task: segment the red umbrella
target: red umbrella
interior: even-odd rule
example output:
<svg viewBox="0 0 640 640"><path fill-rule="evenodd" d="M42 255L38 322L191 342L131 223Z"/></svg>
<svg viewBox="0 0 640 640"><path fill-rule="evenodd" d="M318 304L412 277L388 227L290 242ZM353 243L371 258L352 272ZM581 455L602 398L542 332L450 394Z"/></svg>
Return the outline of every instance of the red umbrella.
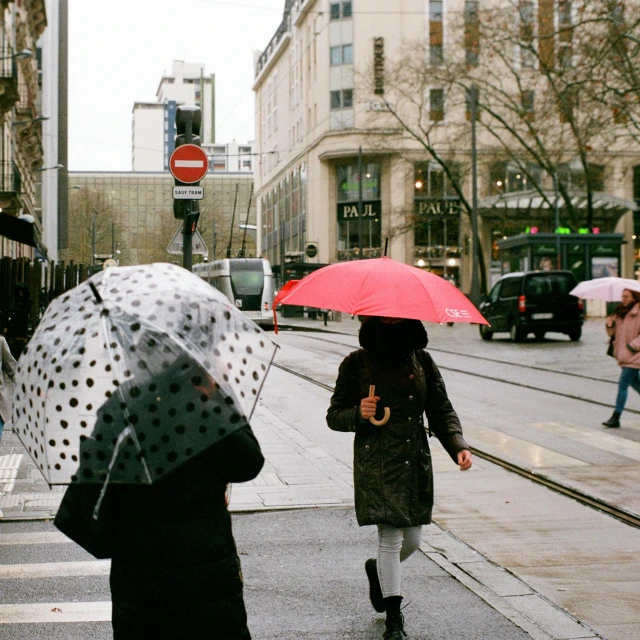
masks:
<svg viewBox="0 0 640 640"><path fill-rule="evenodd" d="M282 300L290 294L292 290L300 281L299 279L293 279L295 280L290 280L285 283L273 300L272 307L274 319L274 330L277 335L278 329L276 311L277 305L281 303Z"/></svg>
<svg viewBox="0 0 640 640"><path fill-rule="evenodd" d="M282 300L282 304L297 305L331 309L357 315L390 317L412 319L434 322L462 322L484 324L488 323L468 298L453 285L439 276L393 260L387 257L381 258L335 263L313 272L299 281L291 293ZM381 420L369 419L374 425L384 425L390 417L389 409L385 407L385 417ZM369 391L371 397L375 396L375 385L371 384Z"/></svg>
<svg viewBox="0 0 640 640"><path fill-rule="evenodd" d="M446 322L488 323L468 298L453 285L439 276L393 260L387 257L359 260L332 264L313 272L300 280L291 293L282 300L282 304L307 306L331 309L357 315L405 318L441 323Z"/></svg>

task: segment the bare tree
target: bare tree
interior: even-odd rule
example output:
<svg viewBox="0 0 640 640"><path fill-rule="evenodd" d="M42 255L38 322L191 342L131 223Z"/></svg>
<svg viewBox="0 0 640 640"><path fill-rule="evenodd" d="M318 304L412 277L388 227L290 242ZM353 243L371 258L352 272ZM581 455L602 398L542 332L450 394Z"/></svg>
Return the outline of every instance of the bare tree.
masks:
<svg viewBox="0 0 640 640"><path fill-rule="evenodd" d="M122 238L122 226L116 211L107 193L101 190L83 188L71 191L69 202L69 248L61 250L61 258L66 261L73 261L80 264L89 265L94 263L92 253L98 254L111 254L115 238ZM120 239L118 243L120 252L119 257L121 262L127 263L127 247Z"/></svg>

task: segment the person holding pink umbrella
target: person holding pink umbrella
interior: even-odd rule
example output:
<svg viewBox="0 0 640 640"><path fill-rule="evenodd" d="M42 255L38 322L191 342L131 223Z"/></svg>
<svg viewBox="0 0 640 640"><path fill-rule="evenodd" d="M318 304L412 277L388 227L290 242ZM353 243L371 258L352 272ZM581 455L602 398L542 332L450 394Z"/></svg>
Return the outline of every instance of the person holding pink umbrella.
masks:
<svg viewBox="0 0 640 640"><path fill-rule="evenodd" d="M629 385L640 394L640 303L640 292L623 289L621 301L613 314L607 317L605 326L607 334L612 340L613 354L621 368L620 377L618 383L618 390L614 412L608 420L602 423L606 428L620 428L620 417L626 404Z"/></svg>
<svg viewBox="0 0 640 640"><path fill-rule="evenodd" d="M359 334L360 349L350 354L342 361L327 416L327 424L333 431L354 432L354 483L356 515L359 526L376 525L378 529L378 558L366 560L365 570L369 580L371 604L378 613L386 612L384 640L402 640L407 637L401 607L402 599L400 564L420 547L422 526L430 523L433 505L433 473L424 416L426 412L429 432L436 435L455 463L464 471L472 467L472 455L464 439L459 419L449 400L443 380L432 358L424 349L428 343L426 331L419 320L384 317L368 317L363 321ZM376 418L380 398L385 407L385 417ZM375 380L375 394L370 393L371 380Z"/></svg>

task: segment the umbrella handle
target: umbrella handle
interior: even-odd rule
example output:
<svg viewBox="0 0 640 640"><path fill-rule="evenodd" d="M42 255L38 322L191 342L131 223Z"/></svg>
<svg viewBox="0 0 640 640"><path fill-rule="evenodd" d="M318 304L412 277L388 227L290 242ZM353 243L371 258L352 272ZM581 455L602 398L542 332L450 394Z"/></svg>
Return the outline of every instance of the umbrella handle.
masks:
<svg viewBox="0 0 640 640"><path fill-rule="evenodd" d="M388 421L390 417L390 410L388 407L384 407L384 416L381 420L377 420L373 417L368 420L376 426L381 426L385 425ZM370 385L369 390L369 397L375 397L375 385Z"/></svg>

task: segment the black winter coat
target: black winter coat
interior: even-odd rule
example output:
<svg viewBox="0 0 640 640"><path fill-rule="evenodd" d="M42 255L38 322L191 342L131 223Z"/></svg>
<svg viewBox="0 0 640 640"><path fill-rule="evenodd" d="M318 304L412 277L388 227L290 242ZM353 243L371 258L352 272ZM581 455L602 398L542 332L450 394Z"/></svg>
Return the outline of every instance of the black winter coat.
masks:
<svg viewBox="0 0 640 640"><path fill-rule="evenodd" d="M109 489L115 538L110 582L112 591L114 640L150 638L208 638L212 640L250 640L243 598L243 580L225 497L226 483L247 481L257 476L265 461L250 427L246 426L200 454L156 484L149 486L114 485Z"/></svg>
<svg viewBox="0 0 640 640"><path fill-rule="evenodd" d="M327 417L328 426L335 431L355 431L354 450L354 482L356 514L359 525L386 524L400 528L430 524L433 505L433 476L430 450L423 416L426 411L430 431L436 435L453 460L457 462L456 453L468 447L463 437L460 422L448 398L443 379L431 356L423 350L415 351L402 365L386 368L378 364L375 373L376 395L380 397L379 407L388 406L392 413L387 425L377 427L359 417L360 400L367 396L372 378L371 363L366 350L360 349L348 355L341 364Z"/></svg>

